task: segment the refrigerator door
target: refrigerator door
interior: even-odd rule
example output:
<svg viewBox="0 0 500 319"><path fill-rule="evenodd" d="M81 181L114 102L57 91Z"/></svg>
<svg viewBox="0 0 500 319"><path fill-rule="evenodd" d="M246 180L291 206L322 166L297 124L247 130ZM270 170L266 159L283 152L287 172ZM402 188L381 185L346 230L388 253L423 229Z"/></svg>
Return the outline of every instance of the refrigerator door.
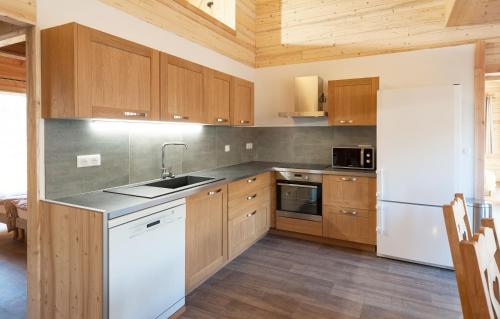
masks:
<svg viewBox="0 0 500 319"><path fill-rule="evenodd" d="M442 208L427 206L385 202L379 202L377 206L378 222L377 251L377 255L385 257L393 258L442 267L451 268L452 262L443 215Z"/></svg>
<svg viewBox="0 0 500 319"><path fill-rule="evenodd" d="M432 205L441 205L450 201L455 192L459 191L460 179L461 151L461 117L460 86L456 85L431 87L391 90L378 91L377 129L377 153L378 183L377 192L379 200Z"/></svg>

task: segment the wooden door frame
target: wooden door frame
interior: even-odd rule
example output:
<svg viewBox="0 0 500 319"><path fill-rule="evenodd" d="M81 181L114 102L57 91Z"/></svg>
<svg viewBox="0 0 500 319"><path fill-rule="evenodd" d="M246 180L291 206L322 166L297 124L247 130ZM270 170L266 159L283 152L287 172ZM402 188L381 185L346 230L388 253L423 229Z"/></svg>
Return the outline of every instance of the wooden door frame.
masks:
<svg viewBox="0 0 500 319"><path fill-rule="evenodd" d="M474 125L475 129L474 168L474 197L480 199L484 197L485 153L486 149L485 136L486 132L485 125L485 42L481 40L476 42L475 48L474 69L474 112L475 116Z"/></svg>

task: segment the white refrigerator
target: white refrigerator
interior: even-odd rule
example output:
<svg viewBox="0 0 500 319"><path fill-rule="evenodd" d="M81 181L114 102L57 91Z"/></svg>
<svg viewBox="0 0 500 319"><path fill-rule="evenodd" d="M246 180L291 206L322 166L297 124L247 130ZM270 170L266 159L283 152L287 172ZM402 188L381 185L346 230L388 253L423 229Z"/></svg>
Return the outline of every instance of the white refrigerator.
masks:
<svg viewBox="0 0 500 319"><path fill-rule="evenodd" d="M456 192L460 192L462 164L461 127L461 87L457 85L384 90L378 91L377 130L377 255L442 267L453 267L442 211L442 205L451 201Z"/></svg>

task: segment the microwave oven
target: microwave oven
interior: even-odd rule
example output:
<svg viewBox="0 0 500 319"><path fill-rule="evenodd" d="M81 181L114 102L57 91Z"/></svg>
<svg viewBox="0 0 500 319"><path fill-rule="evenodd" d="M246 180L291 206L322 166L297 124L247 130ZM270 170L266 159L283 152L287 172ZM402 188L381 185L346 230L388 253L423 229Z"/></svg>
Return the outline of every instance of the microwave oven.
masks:
<svg viewBox="0 0 500 319"><path fill-rule="evenodd" d="M332 147L332 168L347 169L375 170L375 147L368 145L358 145L354 146Z"/></svg>

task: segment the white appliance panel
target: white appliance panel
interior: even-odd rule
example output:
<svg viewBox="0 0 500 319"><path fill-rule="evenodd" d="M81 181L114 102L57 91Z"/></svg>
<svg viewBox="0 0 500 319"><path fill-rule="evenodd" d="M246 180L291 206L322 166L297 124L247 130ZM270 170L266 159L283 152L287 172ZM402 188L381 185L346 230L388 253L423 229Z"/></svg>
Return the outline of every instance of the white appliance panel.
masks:
<svg viewBox="0 0 500 319"><path fill-rule="evenodd" d="M432 205L441 205L449 201L459 189L460 181L461 151L461 117L460 86L450 85L449 86L429 87L379 91L378 96L377 125L377 136L378 198L382 200Z"/></svg>
<svg viewBox="0 0 500 319"><path fill-rule="evenodd" d="M185 289L185 204L172 208L166 209L152 215L131 221L113 228L109 229L109 319L163 318L167 318L184 305Z"/></svg>
<svg viewBox="0 0 500 319"><path fill-rule="evenodd" d="M377 254L381 256L411 261L431 265L450 268L452 267L452 261L447 236L442 209L441 207L436 207L385 202L379 202L377 210L378 227L377 246Z"/></svg>

